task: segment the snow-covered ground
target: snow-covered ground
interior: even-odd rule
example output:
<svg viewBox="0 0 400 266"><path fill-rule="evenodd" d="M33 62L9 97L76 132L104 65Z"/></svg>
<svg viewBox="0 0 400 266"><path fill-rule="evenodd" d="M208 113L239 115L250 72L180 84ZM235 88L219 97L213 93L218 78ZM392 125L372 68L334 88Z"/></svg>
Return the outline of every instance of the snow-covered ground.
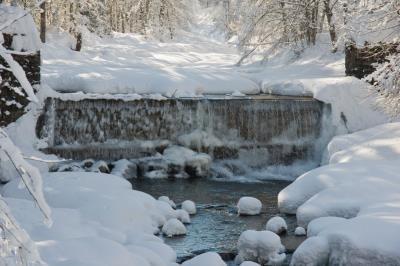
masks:
<svg viewBox="0 0 400 266"><path fill-rule="evenodd" d="M328 148L327 157L329 164L309 172L300 177L293 183L279 194L279 204L281 211L289 213L296 213L299 225L308 227L308 238L293 256L293 264L298 263L304 265L312 261L314 266L319 262L336 264L367 265L400 265L400 258L398 250L400 246L400 181L399 176L400 168L399 164L400 146L400 123L389 123L349 135L339 136L333 139Z"/></svg>
<svg viewBox="0 0 400 266"><path fill-rule="evenodd" d="M344 53L332 54L325 35L321 37L317 46L306 50L297 59L292 52L281 52L264 63L252 63L240 67L235 65L240 58L238 49L234 45L211 38L209 30L200 30L196 28L198 32L186 33L173 42L163 43L136 35L115 33L110 37L99 38L87 33L83 50L77 53L69 48L72 42L66 34L54 33L49 34L49 40L42 50L43 61L42 74L43 83L58 91L69 92L81 92L102 94L131 94L125 98L137 98L138 94L153 97L199 97L209 94L217 94L238 96L248 94L270 93L288 95L312 95L319 100L332 104L334 126L338 127L337 132L342 134L378 125L387 118L372 107L373 99L368 95L367 84L353 77L344 77ZM121 95L115 96L121 99Z"/></svg>

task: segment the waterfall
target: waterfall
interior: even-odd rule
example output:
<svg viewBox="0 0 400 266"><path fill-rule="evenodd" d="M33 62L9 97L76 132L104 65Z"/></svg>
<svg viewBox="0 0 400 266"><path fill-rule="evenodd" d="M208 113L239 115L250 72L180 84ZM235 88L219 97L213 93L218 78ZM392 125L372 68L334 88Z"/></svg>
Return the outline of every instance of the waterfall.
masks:
<svg viewBox="0 0 400 266"><path fill-rule="evenodd" d="M47 99L43 113L37 126L38 136L47 140L48 146L45 151L67 158L81 160L89 158L108 160L127 159L153 155L170 144L181 144L195 150L208 153L216 159L242 159L253 167L276 165L289 165L299 161L314 161L319 163L324 145L328 142L324 120L330 116L330 106L311 98L303 97L286 97L257 96L250 98L173 99L161 100L144 99L128 101L108 99L86 99L75 101L52 98Z"/></svg>

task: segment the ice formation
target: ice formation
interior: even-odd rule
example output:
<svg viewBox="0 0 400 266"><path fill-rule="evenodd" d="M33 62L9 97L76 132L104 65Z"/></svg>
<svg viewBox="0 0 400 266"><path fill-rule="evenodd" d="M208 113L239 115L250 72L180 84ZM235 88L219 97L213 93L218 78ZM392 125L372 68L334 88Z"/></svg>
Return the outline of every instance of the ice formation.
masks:
<svg viewBox="0 0 400 266"><path fill-rule="evenodd" d="M162 232L168 237L178 236L181 235L185 235L187 232L187 230L183 223L177 219L171 219L167 221L162 228Z"/></svg>
<svg viewBox="0 0 400 266"><path fill-rule="evenodd" d="M275 217L271 217L273 218L269 219L266 225L266 230L273 232L279 235L286 232L287 230L287 226L286 221L281 217L277 216Z"/></svg>

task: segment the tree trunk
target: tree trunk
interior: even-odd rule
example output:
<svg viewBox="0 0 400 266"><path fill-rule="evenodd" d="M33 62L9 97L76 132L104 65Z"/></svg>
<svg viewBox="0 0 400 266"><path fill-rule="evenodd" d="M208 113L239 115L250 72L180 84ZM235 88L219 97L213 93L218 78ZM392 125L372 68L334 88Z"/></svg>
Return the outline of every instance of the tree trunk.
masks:
<svg viewBox="0 0 400 266"><path fill-rule="evenodd" d="M46 2L44 1L40 7L42 10L40 17L40 38L43 44L44 43L46 42Z"/></svg>
<svg viewBox="0 0 400 266"><path fill-rule="evenodd" d="M337 37L335 25L332 20L333 16L332 8L330 5L330 0L324 0L324 12L326 16L328 25L329 27L329 31L332 47L332 52L336 52L337 50L336 44L337 42Z"/></svg>

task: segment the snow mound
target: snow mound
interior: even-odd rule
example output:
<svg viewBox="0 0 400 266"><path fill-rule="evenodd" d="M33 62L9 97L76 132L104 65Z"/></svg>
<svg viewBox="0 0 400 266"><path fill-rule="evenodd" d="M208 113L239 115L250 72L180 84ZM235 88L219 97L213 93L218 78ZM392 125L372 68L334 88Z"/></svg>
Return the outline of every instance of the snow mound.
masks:
<svg viewBox="0 0 400 266"><path fill-rule="evenodd" d="M400 169L400 162L398 158L400 131L400 123L392 123L378 126L374 128L335 138L329 145L327 160L330 164L311 171L300 177L280 193L278 198L280 210L284 212L296 213L299 226L307 227L309 238L299 248L293 256L293 263L303 265L310 263L335 264L395 265L400 264L400 257L398 250L400 243L400 180L398 176Z"/></svg>
<svg viewBox="0 0 400 266"><path fill-rule="evenodd" d="M157 199L160 201L162 201L168 203L171 207L175 209L176 207L176 203L175 205L174 201L172 201L169 197L165 196L161 196Z"/></svg>
<svg viewBox="0 0 400 266"><path fill-rule="evenodd" d="M242 197L237 204L238 214L243 215L257 215L261 213L262 205L261 201L255 198L251 197Z"/></svg>
<svg viewBox="0 0 400 266"><path fill-rule="evenodd" d="M240 264L244 261L252 261L257 262L261 264L276 265L280 265L284 260L286 256L285 253L282 253L285 249L281 243L280 237L274 233L270 231L261 231L247 230L240 235L237 246L238 251L238 255L235 261Z"/></svg>
<svg viewBox="0 0 400 266"><path fill-rule="evenodd" d="M269 231L273 232L279 235L286 232L287 230L287 226L286 221L281 217L277 216L268 220L267 224L266 225L266 230Z"/></svg>
<svg viewBox="0 0 400 266"><path fill-rule="evenodd" d="M196 206L194 202L189 200L187 200L182 203L182 209L186 211L188 214L193 215L197 213L197 211Z"/></svg>
<svg viewBox="0 0 400 266"><path fill-rule="evenodd" d="M182 222L177 219L171 219L167 221L167 222L162 228L162 232L168 237L178 236L181 235L185 235L187 232L186 228Z"/></svg>
<svg viewBox="0 0 400 266"><path fill-rule="evenodd" d="M306 230L302 227L297 227L295 230L294 234L296 235L294 236L305 236L307 234Z"/></svg>
<svg viewBox="0 0 400 266"><path fill-rule="evenodd" d="M182 266L226 266L226 264L217 253L212 252L209 252L205 253L195 257L194 258L183 263Z"/></svg>

